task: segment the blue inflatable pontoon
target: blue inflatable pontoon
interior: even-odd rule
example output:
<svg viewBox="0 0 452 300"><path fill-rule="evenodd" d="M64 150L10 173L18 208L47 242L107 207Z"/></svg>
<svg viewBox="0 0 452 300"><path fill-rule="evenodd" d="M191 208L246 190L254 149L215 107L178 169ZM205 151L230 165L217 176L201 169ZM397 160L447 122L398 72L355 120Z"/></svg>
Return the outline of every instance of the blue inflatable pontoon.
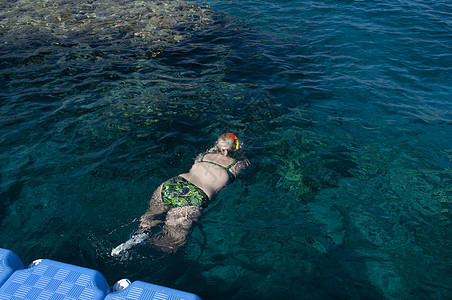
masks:
<svg viewBox="0 0 452 300"><path fill-rule="evenodd" d="M0 248L0 286L2 286L7 280L16 270L23 269L24 267L19 257L12 251Z"/></svg>
<svg viewBox="0 0 452 300"><path fill-rule="evenodd" d="M104 276L99 271L47 259L35 261L30 267L25 268L20 259L13 251L0 248L0 300L18 300L22 299L33 300L58 300L62 299L81 300L152 300L156 299L163 300L201 300L198 296L194 294L156 285L140 281L131 282L125 279L125 281L131 284L127 286L120 286L119 290L112 290L109 286Z"/></svg>

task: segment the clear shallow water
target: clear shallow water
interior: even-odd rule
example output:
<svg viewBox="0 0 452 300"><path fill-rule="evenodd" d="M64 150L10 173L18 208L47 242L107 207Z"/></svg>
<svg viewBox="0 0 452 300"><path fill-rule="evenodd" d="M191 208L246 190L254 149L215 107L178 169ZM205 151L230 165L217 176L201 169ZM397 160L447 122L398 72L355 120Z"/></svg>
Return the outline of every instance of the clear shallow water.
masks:
<svg viewBox="0 0 452 300"><path fill-rule="evenodd" d="M156 45L156 40L137 40L126 33L118 36L99 30L100 39L86 38L86 26L67 34L62 27L50 26L51 32L18 29L16 35L3 35L0 50L0 152L1 246L16 251L26 263L41 256L100 269L111 284L122 276L195 292L205 299L337 299L446 299L451 297L451 247L452 85L452 6L446 1L249 1L210 1L212 21L199 24L190 19L188 33L180 42L171 41ZM145 212L150 195L161 181L187 170L196 154L210 146L218 134L227 130L236 133L244 142L253 167L243 178L225 189L204 214L183 251L168 258L143 248L121 261L108 257L110 249L126 239L138 225L135 219ZM9 26L8 17L3 15L2 26Z"/></svg>

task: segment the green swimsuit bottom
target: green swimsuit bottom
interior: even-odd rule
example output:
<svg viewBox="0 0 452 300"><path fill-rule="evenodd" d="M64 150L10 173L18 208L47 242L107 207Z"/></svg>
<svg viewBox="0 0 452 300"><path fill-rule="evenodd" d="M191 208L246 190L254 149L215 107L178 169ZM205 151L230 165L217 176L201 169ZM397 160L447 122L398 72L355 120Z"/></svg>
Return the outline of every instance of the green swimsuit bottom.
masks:
<svg viewBox="0 0 452 300"><path fill-rule="evenodd" d="M163 183L161 193L162 200L167 206L172 207L195 206L206 207L209 202L209 198L203 190L198 187L181 176L176 177L172 178Z"/></svg>

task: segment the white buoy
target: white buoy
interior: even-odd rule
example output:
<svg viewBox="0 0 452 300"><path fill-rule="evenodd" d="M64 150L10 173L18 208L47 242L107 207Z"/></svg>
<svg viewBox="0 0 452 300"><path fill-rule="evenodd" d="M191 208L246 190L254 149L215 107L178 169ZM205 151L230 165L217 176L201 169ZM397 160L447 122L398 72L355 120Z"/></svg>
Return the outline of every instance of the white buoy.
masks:
<svg viewBox="0 0 452 300"><path fill-rule="evenodd" d="M128 287L131 283L131 281L129 279L125 278L126 279L121 279L116 282L113 287L112 290L114 292L120 291Z"/></svg>

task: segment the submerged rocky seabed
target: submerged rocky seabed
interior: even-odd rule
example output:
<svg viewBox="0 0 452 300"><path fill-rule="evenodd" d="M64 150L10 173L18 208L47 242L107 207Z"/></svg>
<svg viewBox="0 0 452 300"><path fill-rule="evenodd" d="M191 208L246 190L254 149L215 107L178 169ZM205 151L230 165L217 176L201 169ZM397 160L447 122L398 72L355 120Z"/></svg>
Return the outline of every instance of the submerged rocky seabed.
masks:
<svg viewBox="0 0 452 300"><path fill-rule="evenodd" d="M49 41L53 43L72 44L83 42L109 40L124 38L133 43L147 44L157 50L170 44L179 42L187 38L191 30L195 30L213 22L211 9L206 5L180 0L146 0L142 1L134 0L79 0L40 0L34 1L21 0L17 1L0 1L0 40L4 43L13 43L19 39L27 42L36 41Z"/></svg>
<svg viewBox="0 0 452 300"><path fill-rule="evenodd" d="M316 299L328 299L333 295L338 298L397 299L409 299L409 295L421 295L427 291L435 298L443 298L450 282L441 272L446 272L451 244L449 238L452 174L450 169L437 168L419 159L429 154L404 146L400 147L386 143L358 143L350 137L324 135L319 131L293 127L283 133L279 130L269 131L266 136L275 143L269 149L273 160L257 159L268 172L255 175L258 182L251 185L239 183L221 194L222 202L206 214L204 226L195 229L188 255L208 267L202 273L212 288L220 282L224 292L232 291L243 282L253 283L263 298L277 298L282 293L295 300L299 295L308 295ZM196 245L203 243L206 235L210 241L204 252L196 251ZM433 289L428 282L433 279L441 289ZM247 296L236 291L243 299Z"/></svg>
<svg viewBox="0 0 452 300"><path fill-rule="evenodd" d="M204 30L210 30L218 19L208 5L190 1L169 0L165 1L158 0L140 1L133 0L117 1L104 0L92 1L39 1L0 1L0 45L5 50L1 60L5 71L0 76L12 95L27 86L30 73L40 78L34 81L41 86L36 92L20 96L33 100L62 102L51 122L63 120L70 114L77 118L75 125L80 129L68 128L66 121L60 126L61 141L75 137L71 134L75 132L97 139L116 139L118 134L131 131L135 126L147 129L140 132L135 131L138 137L148 137L152 131L165 130L172 121L182 114L185 119L196 120L208 110L212 113L212 106L219 112L226 97L238 97L246 91L243 86L223 83L227 59L231 50L221 45L186 44L181 52L169 54L178 56L176 64L167 59L164 63L152 59L166 51L170 51ZM186 71L192 62L183 51L198 51L210 58L214 57L216 61L203 64L199 71L204 73L202 77L194 71ZM9 109L10 118L17 118L14 112L26 111L28 120L36 116L20 104L11 102L15 109Z"/></svg>

